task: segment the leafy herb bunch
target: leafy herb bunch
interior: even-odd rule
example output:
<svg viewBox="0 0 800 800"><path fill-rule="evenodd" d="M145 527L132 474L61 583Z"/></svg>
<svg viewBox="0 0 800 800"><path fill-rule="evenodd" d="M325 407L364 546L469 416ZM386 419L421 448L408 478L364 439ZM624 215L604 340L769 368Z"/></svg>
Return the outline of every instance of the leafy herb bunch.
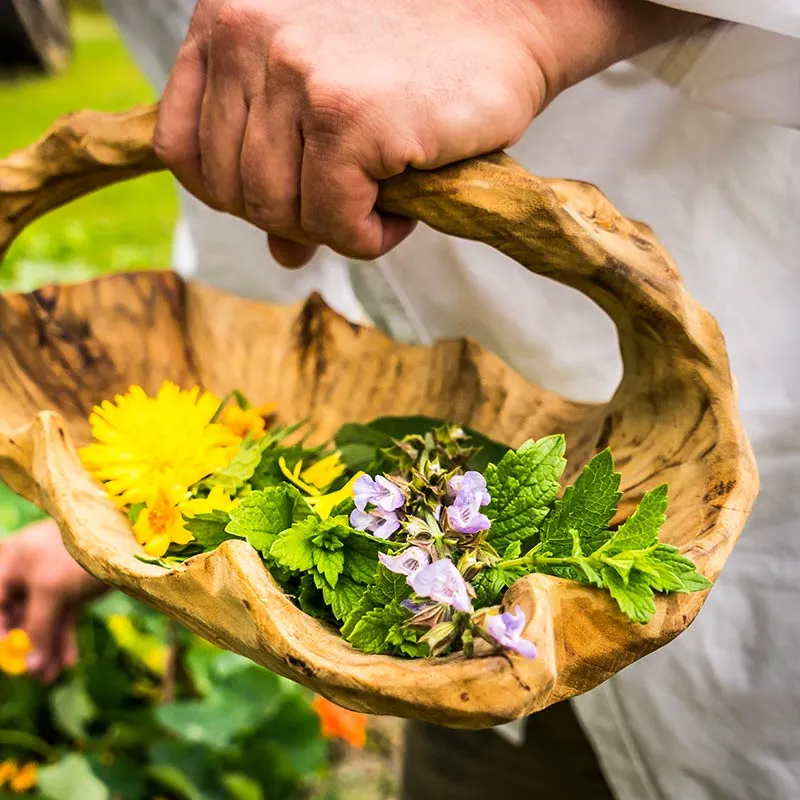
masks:
<svg viewBox="0 0 800 800"><path fill-rule="evenodd" d="M244 538L257 549L280 586L309 614L336 626L346 640L364 652L419 657L460 651L472 656L476 640L532 658L536 655L535 644L523 636L527 621L521 607L504 612L498 607L508 586L528 573L543 572L607 590L630 620L646 623L655 611L654 592L689 592L710 586L691 561L657 538L668 507L666 485L647 493L633 515L615 531L609 527L622 494L609 449L594 457L559 500L560 480L566 465L564 436L554 434L511 451L460 427L422 418L389 418L365 426L347 424L336 434L333 454L285 441L294 428L277 429L255 444L244 443L234 463L205 482L205 492L221 485L242 495L235 507L190 518L186 525L196 538L190 547L207 549L227 538Z"/></svg>

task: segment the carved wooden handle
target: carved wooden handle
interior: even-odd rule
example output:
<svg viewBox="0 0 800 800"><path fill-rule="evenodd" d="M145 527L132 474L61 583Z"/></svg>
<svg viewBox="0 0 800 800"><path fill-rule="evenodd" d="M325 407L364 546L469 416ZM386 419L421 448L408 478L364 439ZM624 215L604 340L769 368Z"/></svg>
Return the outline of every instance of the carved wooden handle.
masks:
<svg viewBox="0 0 800 800"><path fill-rule="evenodd" d="M632 284L622 298L637 296L636 286L654 279L675 283L677 274L668 256L658 247L645 227L622 218L597 189L579 182L543 180L530 175L508 156L496 153L429 172L410 170L382 184L377 206L383 210L414 218L448 234L478 240L498 248L530 269L578 288L605 306L609 287L619 299L621 284ZM157 108L156 104L120 113L84 111L58 119L40 140L0 162L0 260L21 229L43 214L83 195L111 184L164 168L156 156L152 144ZM615 260L637 262L632 275L606 269Z"/></svg>

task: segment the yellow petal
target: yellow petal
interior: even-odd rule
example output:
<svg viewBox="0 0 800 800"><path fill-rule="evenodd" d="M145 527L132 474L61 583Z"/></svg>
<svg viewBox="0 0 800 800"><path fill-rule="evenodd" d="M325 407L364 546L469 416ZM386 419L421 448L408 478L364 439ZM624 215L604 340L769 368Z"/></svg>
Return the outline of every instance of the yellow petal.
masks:
<svg viewBox="0 0 800 800"><path fill-rule="evenodd" d="M158 534L149 539L144 545L144 549L147 554L154 557L161 557L165 555L171 542L169 534L163 533L165 534Z"/></svg>
<svg viewBox="0 0 800 800"><path fill-rule="evenodd" d="M17 774L11 780L9 785L12 791L21 793L29 790L35 786L37 781L37 764L34 762L29 762L21 767Z"/></svg>
<svg viewBox="0 0 800 800"><path fill-rule="evenodd" d="M0 763L0 788L6 784L16 775L19 770L17 762L11 758Z"/></svg>

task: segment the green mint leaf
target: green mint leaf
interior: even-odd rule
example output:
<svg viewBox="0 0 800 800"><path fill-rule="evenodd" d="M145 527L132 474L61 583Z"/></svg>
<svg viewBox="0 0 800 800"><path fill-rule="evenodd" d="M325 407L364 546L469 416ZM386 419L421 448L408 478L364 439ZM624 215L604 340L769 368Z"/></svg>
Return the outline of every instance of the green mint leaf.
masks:
<svg viewBox="0 0 800 800"><path fill-rule="evenodd" d="M359 604L366 588L345 577L340 577L335 588L324 584L321 588L324 600L338 621L344 621Z"/></svg>
<svg viewBox="0 0 800 800"><path fill-rule="evenodd" d="M666 511L668 502L667 485L663 484L645 494L634 513L600 549L605 557L631 550L643 550L657 543L660 529L666 519Z"/></svg>
<svg viewBox="0 0 800 800"><path fill-rule="evenodd" d="M419 641L425 632L418 629L406 627L403 623L395 623L388 631L386 637L386 643L391 647L394 654L407 656L413 658L425 657L431 654L427 643Z"/></svg>
<svg viewBox="0 0 800 800"><path fill-rule="evenodd" d="M475 608L481 608L496 605L504 591L519 579L525 576L529 572L522 566L507 568L495 566L483 570L471 583L476 593Z"/></svg>
<svg viewBox="0 0 800 800"><path fill-rule="evenodd" d="M185 526L194 536L193 544L197 544L205 552L215 549L223 542L237 537L232 533L226 531L226 527L232 519L228 512L218 510L214 510L210 513L198 514L186 520Z"/></svg>
<svg viewBox="0 0 800 800"><path fill-rule="evenodd" d="M561 557L573 552L572 530L576 531L580 541L581 554L590 555L612 536L608 531L609 522L614 515L621 496L619 491L620 475L615 472L613 459L610 450L606 449L595 456L585 467L572 486L567 487L561 499L557 501L541 530L541 540L546 550L554 556Z"/></svg>
<svg viewBox="0 0 800 800"><path fill-rule="evenodd" d="M366 591L362 596L359 601L348 614L345 619L340 631L342 637L348 640L354 628L367 613L381 606L375 599L370 591Z"/></svg>
<svg viewBox="0 0 800 800"><path fill-rule="evenodd" d="M357 583L370 584L375 582L379 565L378 554L382 548L381 542L370 537L351 535L345 540L343 572Z"/></svg>
<svg viewBox="0 0 800 800"><path fill-rule="evenodd" d="M390 604L394 601L400 602L410 597L412 591L407 582L406 576L392 572L379 562L375 576L375 582L370 591L370 595L374 600L375 604L384 606Z"/></svg>
<svg viewBox="0 0 800 800"><path fill-rule="evenodd" d="M269 551L269 555L279 566L294 572L311 572L315 571L314 562L314 545L312 540L317 536L321 522L317 516L310 516L306 519L297 522L274 539Z"/></svg>
<svg viewBox="0 0 800 800"><path fill-rule="evenodd" d="M486 468L485 476L491 501L484 511L492 523L487 540L500 551L513 541L524 539L538 532L540 525L547 515L559 489L559 479L566 465L564 457L565 443L563 435L544 437L538 441L529 440L516 451L508 451L497 465L491 464Z"/></svg>
<svg viewBox="0 0 800 800"><path fill-rule="evenodd" d="M387 642L387 638L394 629L395 640L400 641L401 634L394 627L400 625L411 617L410 613L395 601L387 606L375 609L365 614L352 630L348 639L353 646L363 652L371 654L388 653L392 651L392 645Z"/></svg>
<svg viewBox="0 0 800 800"><path fill-rule="evenodd" d="M509 544L503 553L502 558L505 561L519 558L521 554L521 543L518 539Z"/></svg>
<svg viewBox="0 0 800 800"><path fill-rule="evenodd" d="M331 587L335 588L338 580L343 570L345 557L343 550L327 550L315 546L312 552L314 567L318 573L324 576L327 582Z"/></svg>
<svg viewBox="0 0 800 800"><path fill-rule="evenodd" d="M638 572L632 572L627 583L622 579L615 569L605 565L602 569L602 579L605 586L616 601L622 612L635 622L647 623L655 612L653 593L646 576Z"/></svg>
<svg viewBox="0 0 800 800"><path fill-rule="evenodd" d="M689 559L684 556L673 546L661 543L649 553L637 554L635 561L635 568L646 575L651 585L655 590L663 592L677 592L682 593L705 590L712 585L710 581L697 571L695 564Z"/></svg>
<svg viewBox="0 0 800 800"><path fill-rule="evenodd" d="M329 620L333 619L330 609L326 604L322 592L316 585L311 575L307 574L302 576L300 583L300 590L298 596L298 600L301 610L307 614L318 619Z"/></svg>
<svg viewBox="0 0 800 800"><path fill-rule="evenodd" d="M227 466L207 478L203 483L210 488L221 486L229 495L233 495L251 479L262 457L262 449L261 440L255 440L246 437L240 445L238 452Z"/></svg>
<svg viewBox="0 0 800 800"><path fill-rule="evenodd" d="M264 558L268 558L279 534L288 529L295 523L309 518L318 519L296 488L288 484L282 485L252 492L241 500L230 512L230 520L225 529L227 533L246 539L255 549L261 552Z"/></svg>

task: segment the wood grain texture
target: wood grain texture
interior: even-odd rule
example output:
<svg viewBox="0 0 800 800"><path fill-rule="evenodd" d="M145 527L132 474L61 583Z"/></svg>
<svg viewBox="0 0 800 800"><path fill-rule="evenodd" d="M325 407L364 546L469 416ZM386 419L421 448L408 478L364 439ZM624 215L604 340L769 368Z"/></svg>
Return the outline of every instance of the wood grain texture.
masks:
<svg viewBox="0 0 800 800"><path fill-rule="evenodd" d="M537 179L501 153L427 173L409 172L383 184L380 208L416 218L443 232L489 243L533 271L580 290L604 309L618 326L624 377L611 402L601 405L576 404L535 387L473 341L447 341L424 347L397 344L375 330L353 326L314 297L292 307L279 307L223 294L164 273L122 275L86 284L0 297L0 477L55 515L71 553L93 574L175 617L211 640L306 685L346 707L475 729L514 719L591 688L684 630L700 610L705 594L658 597L656 615L646 627L628 622L605 593L540 574L519 581L507 594L506 604L520 603L529 615L528 636L538 643L540 657L533 661L494 655L410 661L360 654L284 597L248 544L233 541L170 572L137 561L131 528L79 465L73 445L88 440L86 417L92 404L137 382L153 392L166 377L186 386L197 383L222 395L236 386L255 399L276 401L287 421L310 415L321 440L346 420L365 421L380 415L419 413L452 419L512 445L553 432L567 433L571 476L596 452L610 444L623 477L622 521L647 489L665 481L670 484L670 509L663 539L681 548L710 580L716 579L748 516L758 485L752 453L740 423L723 339L714 320L686 293L676 267L645 225L624 219L596 188L580 182ZM0 249L35 215L82 192L157 166L149 149L154 112L140 110L128 117L84 113L57 124L50 136L0 166ZM51 150L53 140L69 145Z"/></svg>

